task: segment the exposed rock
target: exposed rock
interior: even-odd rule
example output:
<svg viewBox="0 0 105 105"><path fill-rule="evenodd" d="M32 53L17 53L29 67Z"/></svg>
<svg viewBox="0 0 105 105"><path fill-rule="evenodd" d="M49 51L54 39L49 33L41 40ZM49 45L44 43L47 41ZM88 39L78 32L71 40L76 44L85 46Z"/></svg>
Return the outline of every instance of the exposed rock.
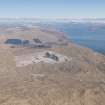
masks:
<svg viewBox="0 0 105 105"><path fill-rule="evenodd" d="M55 54L48 52L46 52L45 56L48 58L52 59L56 61L59 61L58 55L57 57Z"/></svg>
<svg viewBox="0 0 105 105"><path fill-rule="evenodd" d="M40 39L35 38L33 39L35 43L42 43L40 40Z"/></svg>

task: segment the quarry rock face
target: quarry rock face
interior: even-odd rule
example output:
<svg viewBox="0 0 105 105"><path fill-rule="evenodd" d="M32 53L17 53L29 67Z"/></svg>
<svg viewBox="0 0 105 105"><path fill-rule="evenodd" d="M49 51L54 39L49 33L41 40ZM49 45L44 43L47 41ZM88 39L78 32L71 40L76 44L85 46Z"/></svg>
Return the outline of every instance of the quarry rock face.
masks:
<svg viewBox="0 0 105 105"><path fill-rule="evenodd" d="M46 30L41 30L40 28L36 28L34 29L32 28L28 30L15 30L13 29L10 33L3 37L1 34L0 39L1 42L0 47L0 105L105 105L105 56L95 52L87 48L84 48L68 41L67 39L63 37L61 33L57 32L54 32ZM31 42L32 43L43 44L47 43L54 44L52 45L54 46L45 48L46 47L40 47L34 48L36 47L22 46L17 46L11 47L10 45L3 43L8 39L12 39L18 39L27 40ZM62 41L58 42L58 39L62 39ZM28 32L29 36L25 34Z"/></svg>

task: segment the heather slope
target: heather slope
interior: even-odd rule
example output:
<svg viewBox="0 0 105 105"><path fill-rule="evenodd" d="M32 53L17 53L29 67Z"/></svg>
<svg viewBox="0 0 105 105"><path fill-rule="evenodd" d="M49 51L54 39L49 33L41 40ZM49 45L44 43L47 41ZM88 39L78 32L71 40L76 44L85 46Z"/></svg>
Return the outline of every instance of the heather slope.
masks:
<svg viewBox="0 0 105 105"><path fill-rule="evenodd" d="M6 44L2 43L0 46L0 100L0 105L100 105L98 104L103 105L105 104L105 56L95 52L87 48L84 48L67 41L69 40L63 39L68 43L61 45L62 44L55 46L54 44L52 47L46 48L41 47L37 48L24 46L15 46L11 48ZM54 43L55 39L55 38L60 39L62 38L62 35L56 36L55 32L51 33L48 33L48 36L52 36L51 40L48 40L51 38L46 39L47 37L45 33L41 31L41 37L40 35L40 31L37 31L37 35L39 34L38 39L42 40L42 36L46 36L45 41L46 42L50 41ZM21 36L24 32L22 30L21 35L15 34L17 35L13 37L11 35L7 35L4 39L13 38L25 38L29 40L31 40L36 37L34 33L29 39L30 36L25 35ZM20 61L25 63L29 61L30 58L32 62L26 65L17 66L17 61L21 62ZM47 52L47 56L43 55L44 53L42 52ZM59 57L64 58L63 62L60 61L62 61ZM35 62L35 60L39 61L40 59L41 57L41 62ZM43 61L47 59L47 62ZM18 60L16 59L18 56ZM3 35L2 38L3 40ZM34 58L34 63L33 61Z"/></svg>

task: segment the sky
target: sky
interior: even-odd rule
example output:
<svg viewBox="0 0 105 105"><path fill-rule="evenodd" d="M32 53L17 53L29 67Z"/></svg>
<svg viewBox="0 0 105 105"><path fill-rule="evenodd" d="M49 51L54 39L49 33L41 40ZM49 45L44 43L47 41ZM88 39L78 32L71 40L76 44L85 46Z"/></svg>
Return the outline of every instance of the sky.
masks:
<svg viewBox="0 0 105 105"><path fill-rule="evenodd" d="M15 17L22 18L30 18L34 17L39 18L105 18L105 0L0 0L0 18L17 18Z"/></svg>

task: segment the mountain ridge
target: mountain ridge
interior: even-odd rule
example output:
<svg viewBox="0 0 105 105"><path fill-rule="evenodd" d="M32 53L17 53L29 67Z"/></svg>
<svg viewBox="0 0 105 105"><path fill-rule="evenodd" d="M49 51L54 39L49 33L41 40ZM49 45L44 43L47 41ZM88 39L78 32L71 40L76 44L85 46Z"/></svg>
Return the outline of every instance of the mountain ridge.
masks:
<svg viewBox="0 0 105 105"><path fill-rule="evenodd" d="M44 30L44 31L39 28L29 28L25 30L23 30L24 28L22 27L18 30L14 28L8 27L10 28L4 28L4 31L5 30L9 29L10 33L9 34L7 30L7 35L3 36L2 34L0 37L0 42L2 42L0 45L0 83L1 81L0 88L0 105L36 105L34 104L41 105L77 105L75 104L82 105L100 105L98 104L104 105L105 101L105 56L96 52L95 52L90 49L82 47L73 43L64 37L62 37L61 33L57 32L48 31ZM47 47L48 48L42 46L42 47L37 46L37 47L18 45L9 44L3 43L8 39L21 39L33 41L36 37L40 40L35 40L34 46L36 43L47 42L45 43L51 42L53 46ZM27 63L30 59L32 60L30 64L30 62L26 65L16 66L17 61L24 63ZM36 63L35 60L41 60L39 59L44 59L40 62ZM47 62L43 61L47 59ZM61 62L63 57L63 62ZM25 33L29 33L28 35ZM16 59L18 56L18 60Z"/></svg>

